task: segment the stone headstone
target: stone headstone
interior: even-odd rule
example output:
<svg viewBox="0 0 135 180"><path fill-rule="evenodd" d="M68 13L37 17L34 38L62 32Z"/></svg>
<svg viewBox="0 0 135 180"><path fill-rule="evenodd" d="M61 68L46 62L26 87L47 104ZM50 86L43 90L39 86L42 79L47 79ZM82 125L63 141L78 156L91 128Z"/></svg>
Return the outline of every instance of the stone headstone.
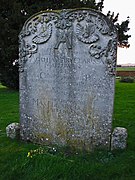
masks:
<svg viewBox="0 0 135 180"><path fill-rule="evenodd" d="M8 138L9 137L12 139L19 139L20 137L20 124L18 123L13 123L9 124L6 128L6 132Z"/></svg>
<svg viewBox="0 0 135 180"><path fill-rule="evenodd" d="M88 150L92 150L98 147L103 147L108 148L110 143L110 139L112 119L114 94L116 61L117 41L117 34L114 26L107 17L100 13L89 9L80 9L80 10L44 11L38 13L26 21L20 34L20 58L19 62L20 66L20 109L21 137L22 139L44 144L53 144L74 146L74 147Z"/></svg>
<svg viewBox="0 0 135 180"><path fill-rule="evenodd" d="M116 127L113 132L112 135L111 146L111 150L116 150L125 149L127 146L127 135L128 137L127 133L127 129L122 127Z"/></svg>

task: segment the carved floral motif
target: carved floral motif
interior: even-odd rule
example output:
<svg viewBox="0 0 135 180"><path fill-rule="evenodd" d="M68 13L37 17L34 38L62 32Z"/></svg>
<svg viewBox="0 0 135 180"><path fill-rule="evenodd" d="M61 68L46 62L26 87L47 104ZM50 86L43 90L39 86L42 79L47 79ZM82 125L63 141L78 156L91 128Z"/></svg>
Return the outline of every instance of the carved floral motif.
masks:
<svg viewBox="0 0 135 180"><path fill-rule="evenodd" d="M77 23L76 28L76 33L77 37L81 42L85 43L90 44L97 41L99 38L97 34L95 34L95 27L93 23L89 23L84 26L79 23Z"/></svg>

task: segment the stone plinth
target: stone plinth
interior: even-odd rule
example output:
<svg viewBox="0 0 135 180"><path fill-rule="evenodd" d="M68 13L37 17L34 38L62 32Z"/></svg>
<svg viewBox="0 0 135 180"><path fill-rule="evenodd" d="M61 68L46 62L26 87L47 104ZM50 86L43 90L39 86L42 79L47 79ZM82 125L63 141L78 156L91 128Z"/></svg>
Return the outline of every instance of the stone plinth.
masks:
<svg viewBox="0 0 135 180"><path fill-rule="evenodd" d="M20 137L20 124L18 123L13 123L9 124L6 128L6 132L8 138L9 137L12 139L19 139Z"/></svg>
<svg viewBox="0 0 135 180"><path fill-rule="evenodd" d="M127 129L125 128L120 127L116 127L113 132L112 135L111 146L111 150L115 150L124 149L127 147Z"/></svg>

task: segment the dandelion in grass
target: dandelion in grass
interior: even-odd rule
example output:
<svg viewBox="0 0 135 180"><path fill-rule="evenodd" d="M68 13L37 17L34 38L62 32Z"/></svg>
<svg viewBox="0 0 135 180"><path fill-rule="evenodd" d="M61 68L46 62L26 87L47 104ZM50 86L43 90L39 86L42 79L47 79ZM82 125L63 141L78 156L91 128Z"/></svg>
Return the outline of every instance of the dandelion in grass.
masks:
<svg viewBox="0 0 135 180"><path fill-rule="evenodd" d="M36 155L40 154L44 154L45 153L44 149L40 147L40 148L34 150L30 150L30 152L28 152L27 157L30 157L31 158Z"/></svg>
<svg viewBox="0 0 135 180"><path fill-rule="evenodd" d="M28 152L27 157L33 158L32 157L32 156L31 152Z"/></svg>

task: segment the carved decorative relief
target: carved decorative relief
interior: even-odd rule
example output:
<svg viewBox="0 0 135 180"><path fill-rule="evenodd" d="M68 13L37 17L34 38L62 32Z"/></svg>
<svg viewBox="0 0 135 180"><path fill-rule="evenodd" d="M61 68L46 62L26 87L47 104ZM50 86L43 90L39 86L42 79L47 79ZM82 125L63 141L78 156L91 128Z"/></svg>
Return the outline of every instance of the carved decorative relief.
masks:
<svg viewBox="0 0 135 180"><path fill-rule="evenodd" d="M57 29L56 34L56 43L54 47L55 49L59 49L58 48L61 43L66 43L68 49L72 49L72 28L67 29L69 30L65 30L65 29L61 31L60 29Z"/></svg>
<svg viewBox="0 0 135 180"><path fill-rule="evenodd" d="M76 35L79 41L84 42L82 43L90 44L90 47L89 45L88 50L91 56L96 59L99 59L103 57L104 54L105 56L106 50L107 48L108 50L108 43L111 44L108 42L106 42L106 45L103 45L102 42L101 37L106 35L109 36L113 35L113 33L111 34L108 26L105 20L98 16L97 17L93 14L86 12L88 11L83 11L83 13L77 14L76 19L77 17L78 22L76 26ZM109 63L108 63L110 73L111 75L112 70L110 70L111 69Z"/></svg>
<svg viewBox="0 0 135 180"><path fill-rule="evenodd" d="M69 29L72 25L72 23L69 18L67 12L63 11L62 11L59 16L57 20L55 22L55 27L62 30L67 29Z"/></svg>
<svg viewBox="0 0 135 180"><path fill-rule="evenodd" d="M49 22L54 21L58 20L57 19L57 17L56 13L43 13L42 15L40 14L33 18L23 27L22 31L19 36L20 44L19 53L20 61L19 59L20 72L23 72L24 66L26 62L32 55L38 51L38 44L46 43L50 38L52 34L52 24ZM24 41L25 37L28 37L31 36L33 37L31 41L29 42Z"/></svg>
<svg viewBox="0 0 135 180"><path fill-rule="evenodd" d="M62 11L59 17L56 21L55 24L56 29L57 27L56 32L56 43L54 47L54 49L58 49L59 45L62 43L66 43L68 49L72 49L72 31L73 33L72 27L72 23L69 17L68 16L67 12L63 11Z"/></svg>
<svg viewBox="0 0 135 180"><path fill-rule="evenodd" d="M50 23L48 24L44 22L39 30L37 35L32 39L32 42L36 44L39 44L47 42L50 38L52 33L52 24Z"/></svg>
<svg viewBox="0 0 135 180"><path fill-rule="evenodd" d="M20 68L19 69L20 72L23 72L23 68L27 60L26 56L28 56L29 59L32 55L33 54L37 52L37 44L34 43L30 45L29 43L26 43L24 39L21 39L19 51L19 56L20 60L19 65Z"/></svg>
<svg viewBox="0 0 135 180"><path fill-rule="evenodd" d="M94 42L98 41L99 37L98 36L95 32L95 27L93 23L88 23L84 26L79 23L77 23L76 28L76 33L77 37L81 42L85 43L90 44Z"/></svg>
<svg viewBox="0 0 135 180"><path fill-rule="evenodd" d="M80 11L81 12L77 12L76 17L77 21L79 22L85 19L85 15L84 12Z"/></svg>
<svg viewBox="0 0 135 180"><path fill-rule="evenodd" d="M105 53L106 58L106 62L108 70L110 75L115 75L116 69L116 55L117 57L116 53L117 41L115 40L109 40L108 44L106 48L106 55Z"/></svg>
<svg viewBox="0 0 135 180"><path fill-rule="evenodd" d="M96 59L99 59L105 55L107 63L111 73L112 75L114 70L110 67L110 60L112 57L116 58L116 55L114 55L115 50L114 49L116 41L116 40L112 43L113 42L108 39L115 39L113 32L109 32L111 31L109 26L107 22L104 17L99 14L97 16L97 13L93 11L86 10L70 11L64 11L64 10L59 13L47 12L37 15L29 20L25 25L20 35L20 59L24 58L22 57L27 57L26 59L30 58L33 54L37 52L38 50L39 45L46 43L50 40L52 35L52 30L53 32L55 27L55 35L54 48L57 52L61 44L66 44L67 50L70 55L70 53L71 49L73 52L73 45L72 40L73 42L74 37L78 39L81 42L87 45L88 51L90 55L91 56ZM104 45L103 43L102 45L102 40L105 35L106 40ZM31 36L30 40L29 41L25 40L25 37L29 37ZM26 61L25 59L24 64Z"/></svg>
<svg viewBox="0 0 135 180"><path fill-rule="evenodd" d="M95 20L95 24L96 26L102 34L109 34L109 28L106 22L104 21L106 20L104 20L99 17L98 16Z"/></svg>
<svg viewBox="0 0 135 180"><path fill-rule="evenodd" d="M97 59L101 58L103 55L105 51L105 48L101 48L103 47L101 45L97 43L98 44L91 44L89 48L89 52L91 56Z"/></svg>
<svg viewBox="0 0 135 180"><path fill-rule="evenodd" d="M23 30L23 34L26 36L28 36L39 32L39 28L40 30L41 30L41 33L44 32L45 29L48 25L49 31L51 27L50 28L49 22L54 21L58 20L56 19L58 18L56 13L43 13L41 14L40 14L33 18L27 23L26 24L26 25ZM41 26L41 27L40 29L39 26L40 24Z"/></svg>

